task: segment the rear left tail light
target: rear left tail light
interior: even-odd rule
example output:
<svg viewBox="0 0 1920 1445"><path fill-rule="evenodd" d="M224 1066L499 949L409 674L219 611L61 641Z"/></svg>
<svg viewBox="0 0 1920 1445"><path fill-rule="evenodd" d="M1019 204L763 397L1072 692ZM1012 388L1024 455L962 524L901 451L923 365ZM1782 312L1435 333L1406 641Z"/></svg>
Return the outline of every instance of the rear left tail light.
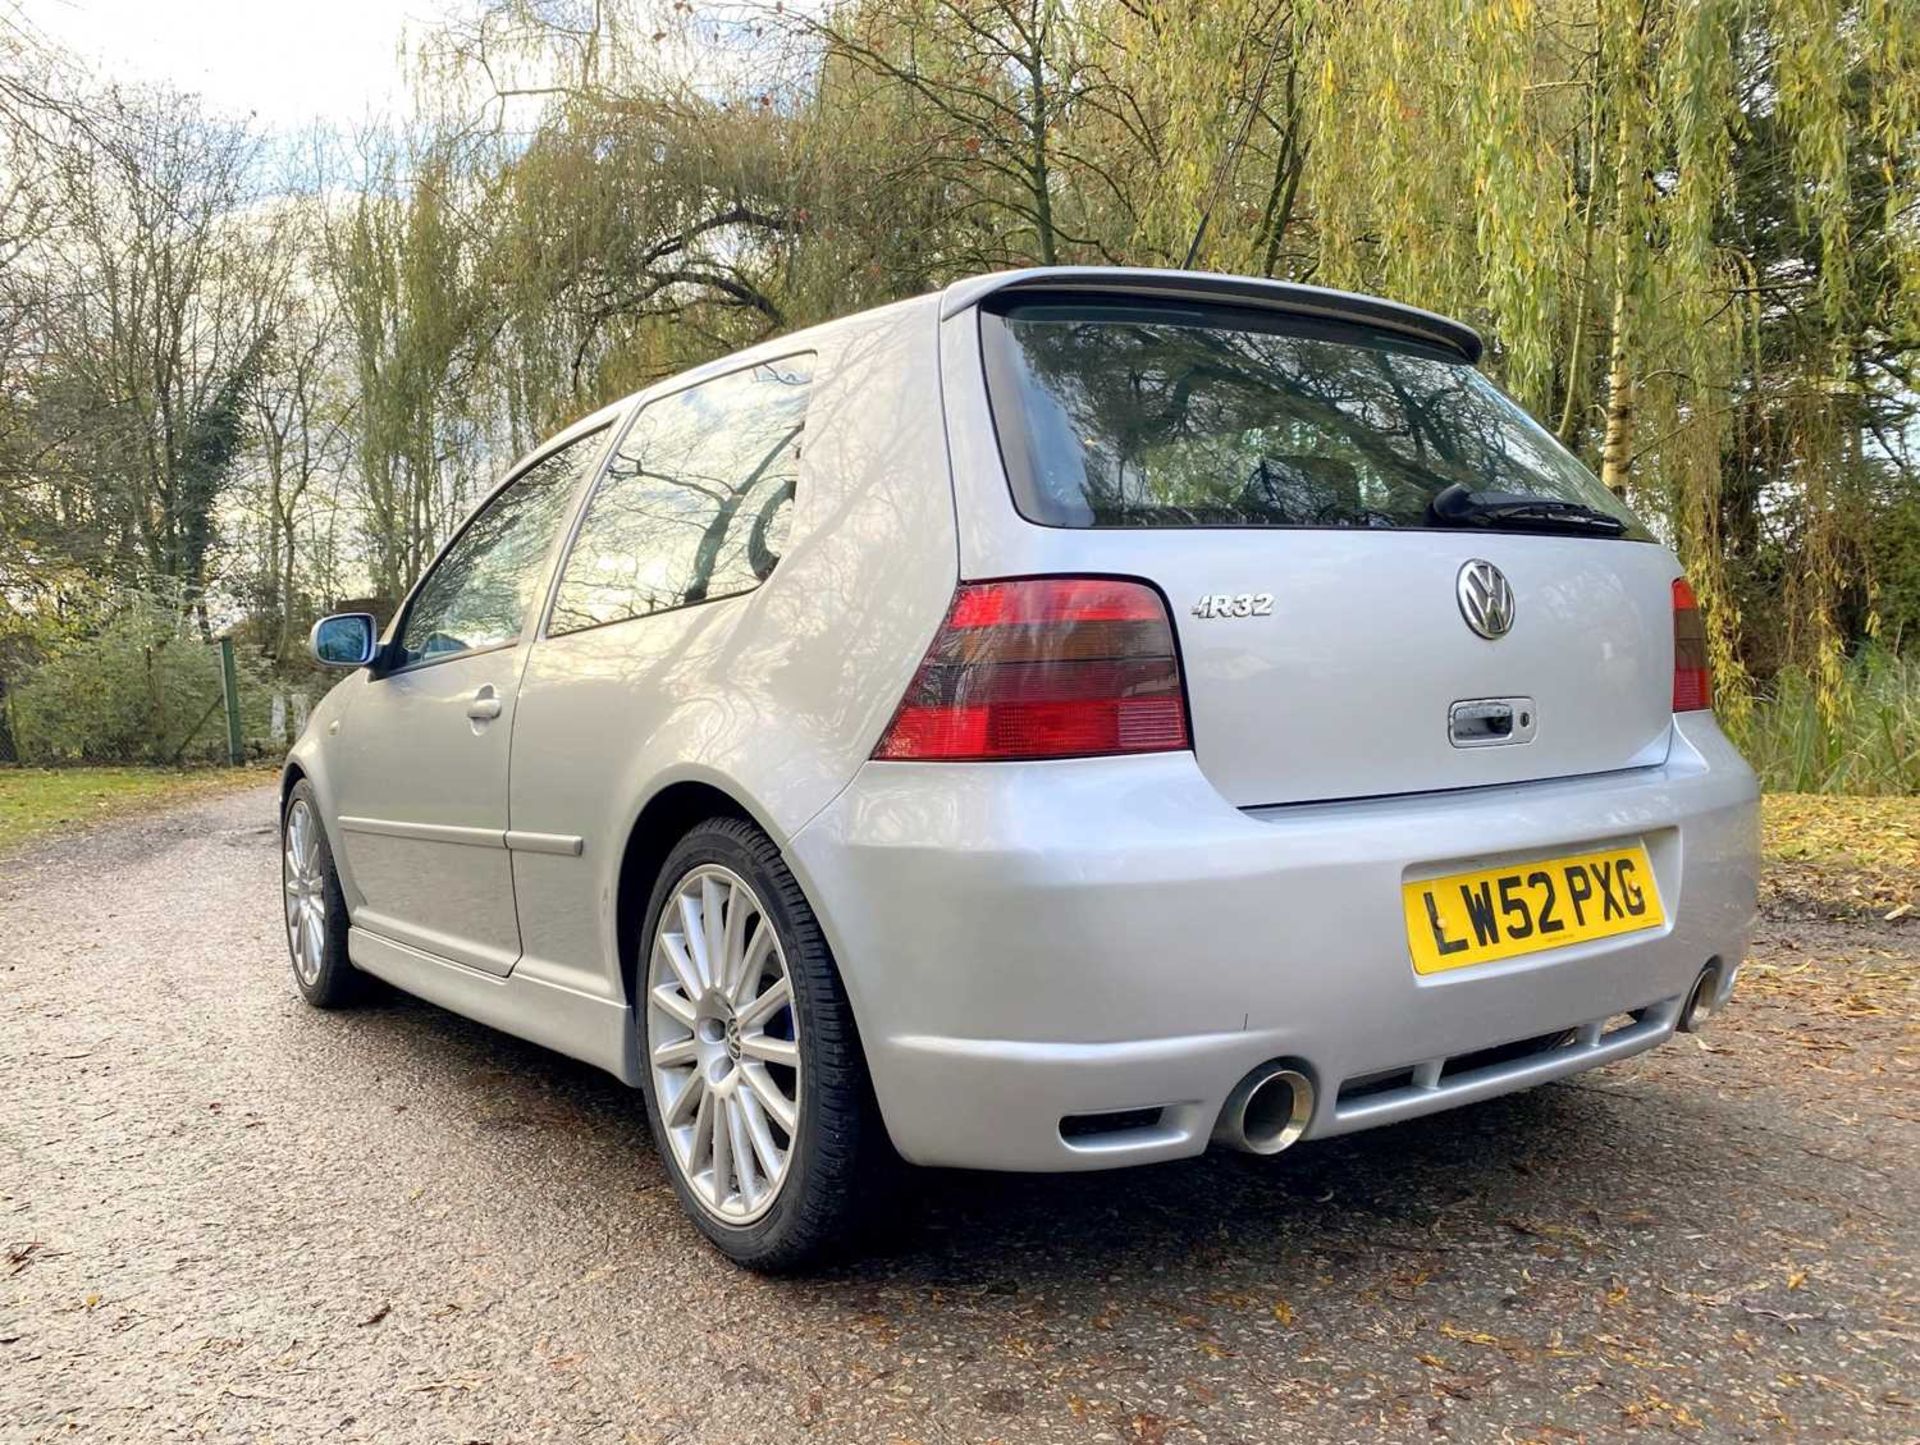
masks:
<svg viewBox="0 0 1920 1445"><path fill-rule="evenodd" d="M1144 583L1111 579L1057 577L961 584L939 631L874 753L875 759L960 761L1062 758L1184 750L1190 745L1181 674L1168 615L1158 592Z"/></svg>
<svg viewBox="0 0 1920 1445"><path fill-rule="evenodd" d="M1711 709L1713 700L1706 631L1696 596L1688 580L1683 577L1672 582L1674 646L1672 709L1675 713Z"/></svg>

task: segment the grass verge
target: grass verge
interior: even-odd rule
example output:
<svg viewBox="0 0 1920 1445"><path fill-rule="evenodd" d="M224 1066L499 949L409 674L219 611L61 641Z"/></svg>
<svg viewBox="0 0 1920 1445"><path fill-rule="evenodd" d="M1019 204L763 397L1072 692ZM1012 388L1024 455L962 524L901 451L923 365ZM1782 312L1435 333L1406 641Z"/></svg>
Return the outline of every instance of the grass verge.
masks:
<svg viewBox="0 0 1920 1445"><path fill-rule="evenodd" d="M1753 958L1744 969L1734 1003L1742 1009L1742 1029L1774 1035L1806 1060L1824 1089L1882 1087L1898 1093L1904 1106L1920 1054L1920 1032L1913 1023L1920 998L1920 798L1780 794L1764 797L1763 919ZM1862 1044L1862 1029L1876 1022L1895 1031L1884 1048Z"/></svg>
<svg viewBox="0 0 1920 1445"><path fill-rule="evenodd" d="M62 830L192 796L214 793L266 780L268 772L253 768L180 770L134 767L78 767L57 769L0 768L0 855L27 842Z"/></svg>

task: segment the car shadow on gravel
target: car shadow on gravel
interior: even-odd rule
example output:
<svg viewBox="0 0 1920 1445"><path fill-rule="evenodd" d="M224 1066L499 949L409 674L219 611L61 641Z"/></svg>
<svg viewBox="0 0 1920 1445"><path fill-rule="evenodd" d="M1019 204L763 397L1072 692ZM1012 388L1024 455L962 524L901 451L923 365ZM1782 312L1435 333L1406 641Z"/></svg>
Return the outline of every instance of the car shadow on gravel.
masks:
<svg viewBox="0 0 1920 1445"><path fill-rule="evenodd" d="M503 1135L548 1133L589 1139L599 1145L632 1150L649 1176L659 1173L640 1095L601 1070L410 997L381 983L370 998L350 1011L324 1019L350 1024L368 1060L390 1062L390 1072L436 1080L435 1099L460 1126Z"/></svg>
<svg viewBox="0 0 1920 1445"><path fill-rule="evenodd" d="M1519 1234L1579 1236L1577 1225L1558 1222L1584 1210L1592 1228L1616 1199L1632 1159L1614 1100L1590 1088L1551 1086L1428 1119L1299 1147L1278 1158L1257 1158L1216 1150L1199 1158L1123 1171L1035 1176L924 1170L908 1177L908 1210L864 1258L839 1267L843 1276L932 1273L957 1281L1015 1275L1028 1284L1203 1270L1218 1262L1282 1268L1302 1255L1388 1259L1410 1252L1440 1254L1506 1246Z"/></svg>
<svg viewBox="0 0 1920 1445"><path fill-rule="evenodd" d="M1665 1130L1688 1136L1688 1152L1715 1148L1710 1123L1670 1098L1648 1099L1601 1074L1358 1135L1300 1146L1276 1158L1259 1159L1217 1150L1197 1159L1119 1171L1033 1175L902 1169L866 1238L818 1278L824 1282L914 1278L958 1284L1098 1278L1203 1266L1214 1256L1278 1263L1291 1254L1394 1256L1409 1251L1444 1253L1506 1246L1523 1237L1579 1242L1613 1213L1647 1225L1650 1194L1662 1194L1690 1226L1713 1202L1667 1176L1650 1191L1644 1119L1659 1111ZM394 1071L451 1081L440 1101L459 1126L500 1135L496 1147L541 1152L563 1135L589 1145L567 1190L588 1211L620 1208L632 1189L666 1185L637 1093L596 1069L391 992L350 1017L371 1058L390 1054Z"/></svg>

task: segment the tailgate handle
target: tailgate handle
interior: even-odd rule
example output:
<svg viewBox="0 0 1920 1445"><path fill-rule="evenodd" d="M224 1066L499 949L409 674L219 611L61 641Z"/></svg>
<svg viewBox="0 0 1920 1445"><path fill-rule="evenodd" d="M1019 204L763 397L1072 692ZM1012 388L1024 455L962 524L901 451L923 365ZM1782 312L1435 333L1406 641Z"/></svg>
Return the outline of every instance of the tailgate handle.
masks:
<svg viewBox="0 0 1920 1445"><path fill-rule="evenodd" d="M1536 729L1536 710L1530 698L1494 698L1467 700L1454 703L1449 710L1449 739L1453 746L1461 748L1484 747L1531 742Z"/></svg>

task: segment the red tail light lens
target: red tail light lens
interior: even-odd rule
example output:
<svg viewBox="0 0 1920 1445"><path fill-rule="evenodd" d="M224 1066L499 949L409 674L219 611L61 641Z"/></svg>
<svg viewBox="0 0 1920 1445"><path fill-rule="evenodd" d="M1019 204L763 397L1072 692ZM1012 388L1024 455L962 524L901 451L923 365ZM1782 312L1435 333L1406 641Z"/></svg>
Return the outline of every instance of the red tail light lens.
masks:
<svg viewBox="0 0 1920 1445"><path fill-rule="evenodd" d="M877 759L962 761L1059 758L1181 750L1190 746L1181 676L1169 619L1158 592L1143 583L1095 578L1047 578L963 584L874 755Z"/></svg>
<svg viewBox="0 0 1920 1445"><path fill-rule="evenodd" d="M1672 710L1678 712L1711 709L1713 700L1706 631L1697 599L1686 578L1676 578L1672 584L1674 644L1674 663Z"/></svg>

